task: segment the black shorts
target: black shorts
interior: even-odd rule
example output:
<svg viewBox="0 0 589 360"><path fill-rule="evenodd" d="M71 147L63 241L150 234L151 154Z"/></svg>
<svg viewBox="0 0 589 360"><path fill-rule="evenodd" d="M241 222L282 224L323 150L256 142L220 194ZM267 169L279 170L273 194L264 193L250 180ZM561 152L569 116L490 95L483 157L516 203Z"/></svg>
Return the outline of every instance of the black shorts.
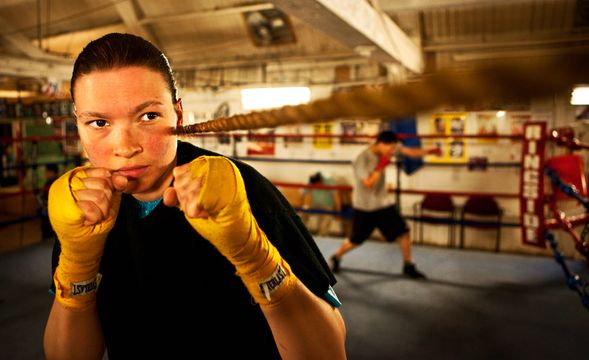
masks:
<svg viewBox="0 0 589 360"><path fill-rule="evenodd" d="M406 222L396 209L395 205L394 205L384 209L373 211L365 211L354 209L352 232L350 241L355 244L361 244L371 235L375 228L378 228L385 238L387 242L393 242L401 235L408 233L409 229Z"/></svg>

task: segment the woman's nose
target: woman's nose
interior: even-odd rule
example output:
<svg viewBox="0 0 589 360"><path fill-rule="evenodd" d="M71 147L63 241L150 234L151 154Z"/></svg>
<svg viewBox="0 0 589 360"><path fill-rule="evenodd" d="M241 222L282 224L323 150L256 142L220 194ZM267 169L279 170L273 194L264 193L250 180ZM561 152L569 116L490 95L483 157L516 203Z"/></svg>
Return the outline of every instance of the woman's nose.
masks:
<svg viewBox="0 0 589 360"><path fill-rule="evenodd" d="M133 130L129 128L125 128L120 130L114 146L115 155L123 157L128 158L132 157L141 151L142 148L139 141L137 137L133 135Z"/></svg>

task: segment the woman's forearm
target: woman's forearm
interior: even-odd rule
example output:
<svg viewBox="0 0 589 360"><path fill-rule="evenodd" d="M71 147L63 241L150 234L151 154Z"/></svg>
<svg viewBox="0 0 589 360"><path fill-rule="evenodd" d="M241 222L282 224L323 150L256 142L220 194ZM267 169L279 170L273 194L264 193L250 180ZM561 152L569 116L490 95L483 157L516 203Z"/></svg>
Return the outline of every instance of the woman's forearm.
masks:
<svg viewBox="0 0 589 360"><path fill-rule="evenodd" d="M102 359L105 347L104 340L96 306L83 311L74 311L64 308L58 301L54 301L45 330L44 339L44 346L45 356L47 360L58 359Z"/></svg>
<svg viewBox="0 0 589 360"><path fill-rule="evenodd" d="M316 296L299 281L296 288L278 304L270 307L263 306L262 310L271 328L278 348L283 359L346 359L345 344L346 332L344 322L340 312L325 301Z"/></svg>

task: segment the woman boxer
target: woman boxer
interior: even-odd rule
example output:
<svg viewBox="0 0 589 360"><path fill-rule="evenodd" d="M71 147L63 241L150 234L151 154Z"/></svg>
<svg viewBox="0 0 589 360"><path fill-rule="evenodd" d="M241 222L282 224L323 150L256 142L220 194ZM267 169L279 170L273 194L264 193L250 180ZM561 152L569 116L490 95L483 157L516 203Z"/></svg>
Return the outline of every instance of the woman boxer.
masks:
<svg viewBox="0 0 589 360"><path fill-rule="evenodd" d="M345 326L337 307L339 303L331 287L335 280L312 238L287 202L270 182L249 166L178 140L171 130L182 124L183 110L166 57L148 41L134 35L113 33L90 42L75 61L71 84L79 135L90 165L73 169L58 179L51 188L49 198L49 216L58 238L54 269L55 300L46 326L44 345L47 358L102 358L105 348L110 358L193 357L210 353L215 358L345 358Z"/></svg>

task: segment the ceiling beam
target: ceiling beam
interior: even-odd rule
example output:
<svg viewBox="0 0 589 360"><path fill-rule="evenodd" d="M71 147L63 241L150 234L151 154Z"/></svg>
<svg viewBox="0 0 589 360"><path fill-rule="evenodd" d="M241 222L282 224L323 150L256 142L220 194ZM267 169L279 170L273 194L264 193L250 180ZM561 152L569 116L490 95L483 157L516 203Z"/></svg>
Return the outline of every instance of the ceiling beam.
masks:
<svg viewBox="0 0 589 360"><path fill-rule="evenodd" d="M254 67L261 67L282 69L289 70L297 69L334 67L340 65L348 65L352 66L359 65L374 65L371 61L363 57L355 56L348 54L331 54L322 56L308 56L281 58L280 60L258 59L246 59L235 60L227 59L214 62L185 65L174 65L174 69L180 69L207 70L224 68L225 69L230 69Z"/></svg>
<svg viewBox="0 0 589 360"><path fill-rule="evenodd" d="M346 61L355 64L358 62L369 63L369 60L354 53L347 52L345 53L333 53L293 56L285 56L278 59L261 58L254 56L245 58L241 57L239 59L229 58L224 59L220 58L203 59L196 61L192 61L174 62L172 66L176 69L193 69L197 70L219 68L232 68L258 66L267 66L273 64L306 63L315 63L319 68L323 62Z"/></svg>
<svg viewBox="0 0 589 360"><path fill-rule="evenodd" d="M210 10L205 10L181 14L168 15L164 16L146 17L140 20L139 23L142 24L159 23L157 24L181 21L201 19L211 17L217 17L229 15L240 14L244 12L256 11L272 9L275 7L272 4L264 3L262 4L258 4L238 6L225 8L221 8Z"/></svg>
<svg viewBox="0 0 589 360"><path fill-rule="evenodd" d="M515 50L497 50L485 52L481 51L477 52L457 53L452 55L452 59L457 62L465 62L485 60L491 60L515 58L526 58L536 57L540 58L550 56L569 54L575 50L579 52L588 53L589 51L589 44L576 46L547 48L522 48Z"/></svg>
<svg viewBox="0 0 589 360"><path fill-rule="evenodd" d="M110 0L113 4L119 15L131 33L142 37L146 39L154 44L159 46L158 43L152 34L141 22L137 14L137 12L131 0L124 1L116 0Z"/></svg>
<svg viewBox="0 0 589 360"><path fill-rule="evenodd" d="M377 61L388 63L393 62L399 63L414 73L419 73L423 71L423 59L421 50L408 35L383 12L379 12L365 1L351 0L269 0L287 14L297 17L311 26L325 33L329 36L361 54Z"/></svg>
<svg viewBox="0 0 589 360"><path fill-rule="evenodd" d="M445 8L457 8L471 6L494 5L505 4L509 3L510 4L526 2L530 3L533 0L378 0L378 3L381 10L387 13L392 13L404 11L412 11L429 10Z"/></svg>
<svg viewBox="0 0 589 360"><path fill-rule="evenodd" d="M70 64L58 63L54 63L46 61L28 59L6 56L0 56L0 74L13 76L17 77L54 78L61 81L70 79L73 67L73 61L70 60Z"/></svg>
<svg viewBox="0 0 589 360"><path fill-rule="evenodd" d="M589 34L570 34L565 37L543 38L529 38L520 40L502 41L489 41L485 42L477 41L467 42L465 41L453 43L435 43L425 44L423 47L424 52L445 52L484 50L494 50L510 48L518 50L524 47L538 47L557 46L565 44L570 45L576 43L588 44L589 40Z"/></svg>
<svg viewBox="0 0 589 360"><path fill-rule="evenodd" d="M1 37L7 41L7 42L21 53L30 59L45 60L64 63L69 61L62 57L48 53L37 47L25 36L18 32L7 22L4 19L0 18L0 29L2 29L5 34Z"/></svg>

